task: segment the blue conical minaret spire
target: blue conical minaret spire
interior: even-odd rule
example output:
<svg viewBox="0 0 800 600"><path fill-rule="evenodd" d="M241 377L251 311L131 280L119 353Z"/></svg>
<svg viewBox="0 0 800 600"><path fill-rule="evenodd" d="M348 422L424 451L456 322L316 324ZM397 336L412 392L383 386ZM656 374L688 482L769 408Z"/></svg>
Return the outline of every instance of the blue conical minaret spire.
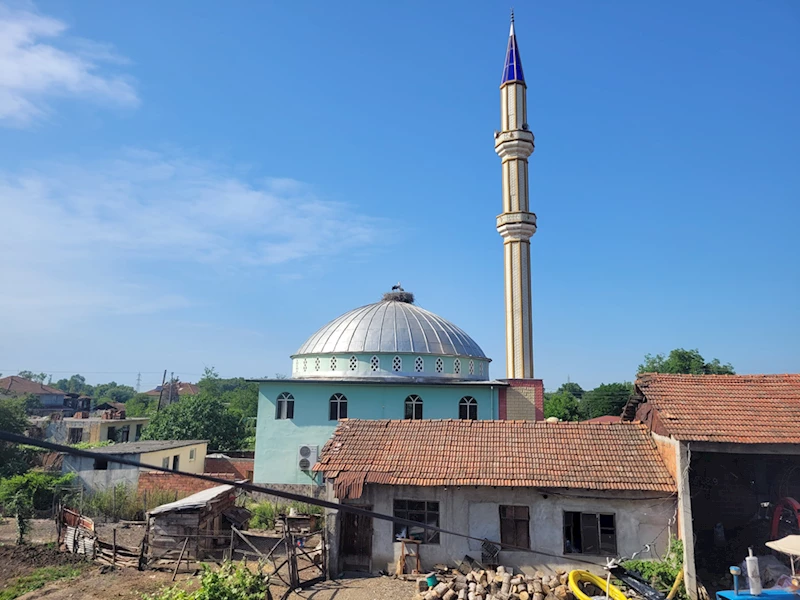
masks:
<svg viewBox="0 0 800 600"><path fill-rule="evenodd" d="M524 78L520 54L515 34L514 23L514 14L512 9L511 16L510 31L502 81L501 85L505 84L512 81L519 81L524 83Z"/></svg>

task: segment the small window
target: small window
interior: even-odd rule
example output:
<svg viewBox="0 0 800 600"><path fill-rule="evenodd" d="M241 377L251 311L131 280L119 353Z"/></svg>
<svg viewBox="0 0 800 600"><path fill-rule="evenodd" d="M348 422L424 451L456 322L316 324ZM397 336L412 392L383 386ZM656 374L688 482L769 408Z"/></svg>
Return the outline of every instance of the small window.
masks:
<svg viewBox="0 0 800 600"><path fill-rule="evenodd" d="M410 500L394 500L394 517L408 520L432 526L439 527L439 502ZM439 544L439 533L421 527L409 526L394 523L394 538L413 539L426 544Z"/></svg>
<svg viewBox="0 0 800 600"><path fill-rule="evenodd" d="M500 517L500 523L501 543L521 548L530 549L529 524L529 506L512 506L502 505L499 507Z"/></svg>
<svg viewBox="0 0 800 600"><path fill-rule="evenodd" d="M358 360L356 356L351 356L349 362L349 367L350 371L356 371L358 366Z"/></svg>
<svg viewBox="0 0 800 600"><path fill-rule="evenodd" d="M116 427L108 427L107 432L107 440L112 441L117 441L117 432Z"/></svg>
<svg viewBox="0 0 800 600"><path fill-rule="evenodd" d="M424 372L424 361L422 357L416 357L415 362L415 371L418 372Z"/></svg>
<svg viewBox="0 0 800 600"><path fill-rule="evenodd" d="M617 554L615 516L611 514L564 512L564 554L585 554L603 556L613 556Z"/></svg>
<svg viewBox="0 0 800 600"><path fill-rule="evenodd" d="M395 356L393 359L392 363L393 371L398 372L402 371L402 358L399 356Z"/></svg>
<svg viewBox="0 0 800 600"><path fill-rule="evenodd" d="M175 471L179 470L180 461L179 459L179 455L174 455L172 461L172 470L176 470Z"/></svg>
<svg viewBox="0 0 800 600"><path fill-rule="evenodd" d="M140 424L137 424L135 428L135 437L134 441L139 441L141 437L142 431L142 427L144 427Z"/></svg>
<svg viewBox="0 0 800 600"><path fill-rule="evenodd" d="M444 364L443 360L440 357L436 359L435 363L435 367L436 373L443 373L444 369Z"/></svg>
<svg viewBox="0 0 800 600"><path fill-rule="evenodd" d="M338 420L347 418L347 398L343 394L337 393L330 396L330 403L329 420Z"/></svg>
<svg viewBox="0 0 800 600"><path fill-rule="evenodd" d="M455 374L460 374L461 372L461 362L459 358L455 358L457 359L454 359L453 368Z"/></svg>
<svg viewBox="0 0 800 600"><path fill-rule="evenodd" d="M405 419L410 419L417 420L423 418L423 402L421 397L417 395L410 395L405 400Z"/></svg>
<svg viewBox="0 0 800 600"><path fill-rule="evenodd" d="M276 419L292 419L294 415L294 399L291 393L283 392L277 397L276 408Z"/></svg>
<svg viewBox="0 0 800 600"><path fill-rule="evenodd" d="M474 361L475 360L470 360L468 366L470 375L474 375L475 374Z"/></svg>
<svg viewBox="0 0 800 600"><path fill-rule="evenodd" d="M464 420L477 420L477 401L472 396L464 396L459 403L459 419Z"/></svg>
<svg viewBox="0 0 800 600"><path fill-rule="evenodd" d="M74 444L82 442L83 432L83 428L68 428L68 444Z"/></svg>
<svg viewBox="0 0 800 600"><path fill-rule="evenodd" d="M484 364L483 362L479 362L479 375L482 376L483 376L484 372Z"/></svg>
<svg viewBox="0 0 800 600"><path fill-rule="evenodd" d="M334 355L330 360L330 370L334 372L337 368L337 359Z"/></svg>
<svg viewBox="0 0 800 600"><path fill-rule="evenodd" d="M189 461L195 461L196 455L196 449L192 448L189 452Z"/></svg>
<svg viewBox="0 0 800 600"><path fill-rule="evenodd" d="M373 372L379 371L380 367L380 360L378 356L372 356L370 360L370 367Z"/></svg>
<svg viewBox="0 0 800 600"><path fill-rule="evenodd" d="M303 372L306 372L307 370L307 360L308 359L304 358L302 364L302 368Z"/></svg>
<svg viewBox="0 0 800 600"><path fill-rule="evenodd" d="M162 468L168 469L169 467L170 461L169 457L166 457L162 459Z"/></svg>
<svg viewBox="0 0 800 600"><path fill-rule="evenodd" d="M94 464L94 470L107 470L108 468L108 461L104 459L95 459Z"/></svg>
<svg viewBox="0 0 800 600"><path fill-rule="evenodd" d="M314 368L315 366L315 371L319 371L320 369L320 359L318 358L316 358Z"/></svg>

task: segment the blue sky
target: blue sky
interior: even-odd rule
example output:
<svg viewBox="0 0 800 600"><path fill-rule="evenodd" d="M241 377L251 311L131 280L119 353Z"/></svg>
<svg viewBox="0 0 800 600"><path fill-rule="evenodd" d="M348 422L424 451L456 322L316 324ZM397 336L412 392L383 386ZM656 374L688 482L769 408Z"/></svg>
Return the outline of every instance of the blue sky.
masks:
<svg viewBox="0 0 800 600"><path fill-rule="evenodd" d="M141 371L143 388L155 386L165 368L192 382L210 365L226 376L261 376L290 371L288 357L314 330L346 310L374 301L397 280L417 295L418 303L461 326L493 357L492 376L504 376L502 249L493 221L500 209L500 167L491 134L499 125L499 84L508 27L508 5L497 2L308 3L55 1L0 4L0 317L0 373L28 369L133 384ZM800 5L791 0L645 3L634 0L609 3L579 1L518 4L517 33L528 85L529 121L537 142L531 165L531 205L540 223L532 244L536 374L550 390L569 378L587 387L631 378L643 355L683 346L734 364L739 372L796 372L800 364L800 329L797 224L800 217Z"/></svg>

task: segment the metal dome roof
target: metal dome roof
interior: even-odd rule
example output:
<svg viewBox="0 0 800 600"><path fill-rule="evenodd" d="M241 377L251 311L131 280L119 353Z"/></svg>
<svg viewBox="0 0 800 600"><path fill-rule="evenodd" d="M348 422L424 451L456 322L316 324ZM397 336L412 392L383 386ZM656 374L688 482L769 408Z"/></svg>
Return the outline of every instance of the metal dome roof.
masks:
<svg viewBox="0 0 800 600"><path fill-rule="evenodd" d="M295 355L334 353L406 353L467 356L479 358L487 358L477 343L461 329L444 319L405 300L399 300L388 293L384 300L352 310L335 319L317 331L301 346Z"/></svg>

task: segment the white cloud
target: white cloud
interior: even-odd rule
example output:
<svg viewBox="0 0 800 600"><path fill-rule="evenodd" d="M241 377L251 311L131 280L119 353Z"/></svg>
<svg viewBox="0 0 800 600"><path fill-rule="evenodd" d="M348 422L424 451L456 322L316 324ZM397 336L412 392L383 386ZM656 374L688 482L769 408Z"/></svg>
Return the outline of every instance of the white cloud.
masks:
<svg viewBox="0 0 800 600"><path fill-rule="evenodd" d="M48 100L58 97L79 97L126 107L136 107L140 101L129 79L122 76L103 72L102 63L125 64L126 60L115 53L110 45L65 35L67 24L29 10L15 10L0 3L0 124L24 127L48 112Z"/></svg>
<svg viewBox="0 0 800 600"><path fill-rule="evenodd" d="M319 198L310 186L288 179L262 179L254 183L231 169L179 155L136 150L100 162L51 162L19 173L0 173L0 314L22 324L49 323L77 317L155 312L187 306L188 301L177 293L166 294L156 285L137 274L157 265L173 264L234 266L243 269L263 269L314 258L320 259L378 242L383 236L384 222L359 214L352 206Z"/></svg>

